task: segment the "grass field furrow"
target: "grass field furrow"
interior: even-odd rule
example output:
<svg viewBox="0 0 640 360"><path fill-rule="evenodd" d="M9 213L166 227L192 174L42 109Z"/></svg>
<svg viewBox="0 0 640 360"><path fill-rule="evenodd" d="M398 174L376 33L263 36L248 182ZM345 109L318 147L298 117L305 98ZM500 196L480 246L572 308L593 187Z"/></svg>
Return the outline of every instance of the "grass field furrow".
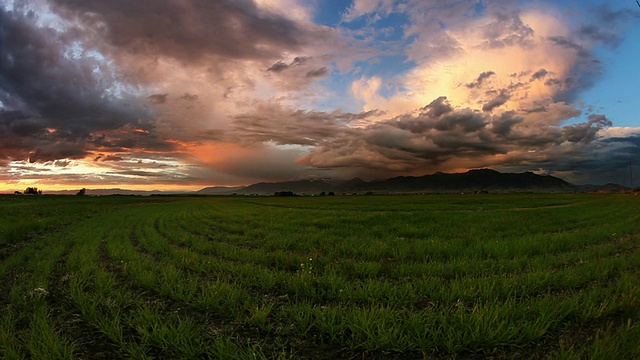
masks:
<svg viewBox="0 0 640 360"><path fill-rule="evenodd" d="M578 287L585 283L594 280L590 278L579 280L583 283L573 281L573 287ZM191 255L188 251L182 251L182 249L177 251L177 252L182 254L177 255L178 258L183 258L187 257ZM473 277L467 273L455 273L451 276L463 277L468 278ZM519 284L521 279L517 278L512 280L507 286L501 286L504 287L508 287L513 284ZM545 279L546 282L553 282L552 280L562 279L562 275L560 272L556 278L550 279ZM524 281L527 283L531 283L535 282L540 284L539 280L535 277L531 280ZM580 262L583 263L590 260L588 257L580 256ZM601 273L598 271L593 271L589 272L584 272L586 273L597 274ZM432 279L438 275L433 274L429 274L429 277ZM466 268L473 268L472 264L466 264ZM162 237L166 239L168 237L166 234L162 234ZM428 264L432 269L436 267L432 264ZM193 264L198 262L191 261L187 264ZM215 270L219 271L221 269L218 268L210 270ZM545 265L543 269L547 267L551 263ZM544 291L544 286L537 286L541 289L542 287ZM364 276L368 276L373 274L364 274ZM567 266L565 265L563 267L566 271ZM525 296L531 296L531 294L525 294ZM576 264L572 266L580 266ZM495 276L500 274L493 274ZM170 249L168 252L172 252ZM203 270L207 272L207 269ZM464 287L468 287L466 284ZM176 259L173 259L174 262Z"/></svg>
<svg viewBox="0 0 640 360"><path fill-rule="evenodd" d="M60 331L60 324L57 318L53 317L54 310L51 305L51 287L56 285L51 282L51 276L59 259L65 255L73 245L73 239L59 234L53 234L44 238L49 244L33 254L25 263L24 267L9 289L9 304L4 307L0 343L0 355L6 358L14 358L29 357L33 359L72 359L75 346L72 340Z"/></svg>
<svg viewBox="0 0 640 360"><path fill-rule="evenodd" d="M428 263L430 275L446 277L452 274L459 274L461 267L466 267L469 271L464 276L483 276L484 272L495 274L502 272L511 273L523 268L529 267L533 264L540 264L544 267L553 266L563 267L572 259L590 258L591 254L602 252L601 248L609 243L598 243L561 253L551 257L547 254L541 254L531 257L527 257L523 255L515 256L506 264L500 257L484 258L462 258L463 262L452 259L450 261L436 260L425 258L421 261L406 261L400 262L392 258L386 258L373 262L358 262L359 266L364 267L368 266L385 277L406 277L426 273L421 267ZM220 246L220 242L191 238L188 244L180 243L176 246L207 256L214 255L219 258L226 258L225 253L231 253L229 261L239 258L245 259L253 254L249 251L242 252L234 247L225 248ZM300 259L305 259L307 254L295 253L281 249L271 252L262 252L262 258L258 260L272 267L277 267L277 258L285 257L290 258L294 256ZM345 261L343 270L348 271L349 267L353 267L354 261ZM175 244L174 237L163 232L162 237L167 238L170 243ZM413 273L403 269L409 269L413 267L418 267ZM319 265L324 265L321 258L316 257ZM190 239L189 235L177 234L183 237ZM236 249L241 255L233 253ZM371 276L366 272L363 276ZM284 263L291 264L290 260ZM291 266L284 266L285 269Z"/></svg>
<svg viewBox="0 0 640 360"><path fill-rule="evenodd" d="M166 247L166 257L158 261L176 264L182 269L206 275L214 271L219 273L223 271L228 274L253 275L231 280L235 283L244 285L259 293L278 291L275 295L283 295L319 297L326 301L343 301L359 303L369 303L379 301L390 301L389 293L397 294L392 299L399 304L410 304L424 297L446 302L457 298L471 299L486 296L505 298L513 296L526 297L534 297L541 293L556 292L563 292L569 289L580 288L603 278L616 276L616 267L621 259L613 258L609 262L601 258L594 268L594 263L589 263L590 258L581 258L577 270L566 266L549 276L546 266L507 278L501 278L501 274L494 274L480 278L474 278L463 272L451 278L441 278L429 275L419 291L409 291L385 282L371 281L363 283L359 281L349 281L330 272L325 276L320 274L312 276L312 282L305 284L297 279L290 280L292 274L273 272L269 273L254 267L246 266L243 271L237 266L223 269L218 262L203 264L207 257L197 257L185 250ZM250 279L250 284L242 279ZM417 278L417 284L421 284L421 280Z"/></svg>
<svg viewBox="0 0 640 360"><path fill-rule="evenodd" d="M304 198L184 197L0 197L0 209L17 213L0 221L0 359L199 359L380 359L433 358L630 359L640 357L640 285L640 200L635 196L614 195L525 195L347 196Z"/></svg>
<svg viewBox="0 0 640 360"><path fill-rule="evenodd" d="M124 353L120 351L118 344L106 335L82 305L81 297L78 292L78 284L84 284L95 283L97 277L94 269L100 261L95 254L94 244L107 234L91 226L91 236L84 237L70 252L64 262L59 260L59 265L52 275L52 282L60 284L52 289L52 312L59 319L62 331L74 340L75 347L74 352L75 358L84 359L110 359L122 357ZM81 256L82 260L77 258Z"/></svg>
<svg viewBox="0 0 640 360"><path fill-rule="evenodd" d="M465 265L468 269L468 276L481 276L484 271L495 273L500 271L511 272L530 265L538 260L542 260L547 263L555 261L549 254L537 254L529 258L523 254L518 255L509 254L503 257L514 257L513 261L505 264L501 256L459 257L463 262L457 262L457 258L447 260L424 257L422 261L402 259L397 260L391 257L378 259L375 261L361 262L360 266L366 268L367 264L382 275L389 277L405 277L415 275L402 270L414 266L419 267L427 261L432 273L439 270L440 274L435 273L432 275L446 276L450 272L458 273L459 267ZM252 251L227 245L214 240L193 238L190 234L182 234L170 235L163 231L162 235L177 246L208 256L213 256L230 260L243 260L253 258ZM291 268L291 262L283 259L289 259L294 256L301 260L308 257L315 257L318 261L317 265L322 265L323 258L319 257L317 251L306 253L298 253L285 249L279 249L262 252L262 257L257 258L258 262L276 268L279 260L286 264L283 269ZM586 251L584 243L574 249L568 249L564 252L554 254L557 258L581 256ZM417 254L421 253L414 245L412 253ZM352 261L343 262L348 270ZM423 269L417 268L417 272L424 273ZM176 236L186 240L175 240ZM601 246L601 244L592 244L591 246ZM482 250L476 251L482 255ZM510 264L517 264L515 268ZM363 276L370 276L366 272ZM325 253L325 258L330 258ZM578 238L583 234L577 234Z"/></svg>
<svg viewBox="0 0 640 360"><path fill-rule="evenodd" d="M162 268L149 258L137 258L135 252L125 251L126 255L121 255L125 265L111 269L117 280L123 283L121 287L128 290L129 294L137 293L142 302L137 309L143 313L141 318L134 317L131 321L140 337L141 341L150 341L151 351L162 356L169 356L173 358L192 358L196 356L210 356L217 359L216 353L235 358L267 358L261 353L265 340L258 337L259 332L243 330L241 336L237 331L247 319L247 308L253 307L247 303L252 300L229 283L217 282L198 285L197 281L187 278L175 268ZM187 332L192 333L191 338L187 343L180 339ZM166 329L166 335L157 338L158 328ZM154 273L158 275L153 279L148 275ZM276 352L284 350L276 348Z"/></svg>
<svg viewBox="0 0 640 360"><path fill-rule="evenodd" d="M107 253L107 245L120 244L122 240L131 240L130 233L115 230L100 241L85 242L79 254L86 255L81 258L76 258L70 268L84 270L82 276L73 276L70 281L70 294L82 315L106 340L102 341L103 349L93 348L99 355L108 358L183 358L187 359L202 355L214 357L217 352L246 359L248 354L262 359L259 349L234 344L230 340L233 334L214 338L207 336L205 331L206 313L200 312L192 316L199 322L189 321L190 310L178 311L189 307L174 301L166 301L156 295L153 290L140 288L131 283L123 276L113 273L114 269L124 269L127 263L114 263ZM191 337L185 341L185 336L190 333Z"/></svg>

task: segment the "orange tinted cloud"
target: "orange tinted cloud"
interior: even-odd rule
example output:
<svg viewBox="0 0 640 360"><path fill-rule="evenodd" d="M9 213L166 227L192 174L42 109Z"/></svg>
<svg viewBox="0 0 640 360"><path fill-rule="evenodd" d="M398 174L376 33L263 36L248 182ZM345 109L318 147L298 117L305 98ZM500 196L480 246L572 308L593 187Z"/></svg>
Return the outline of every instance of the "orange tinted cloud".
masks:
<svg viewBox="0 0 640 360"><path fill-rule="evenodd" d="M291 180L299 177L300 172L306 168L295 162L305 152L298 147L284 147L268 143L244 144L223 142L221 143L206 143L190 148L190 154L208 167L220 173L242 179L246 182Z"/></svg>
<svg viewBox="0 0 640 360"><path fill-rule="evenodd" d="M407 108L418 108L441 96L445 96L454 105L480 110L484 108L501 112L526 109L540 103L546 103L566 89L547 80L557 80L563 84L580 59L575 50L559 47L548 38L552 36L566 36L569 31L560 19L553 14L534 10L521 14L487 16L447 30L446 41L452 42L453 50L437 56L422 57L419 49L429 48L434 35L427 29L417 34L418 38L409 51L409 57L419 64L404 76L403 90L388 97L381 96L379 90L385 84L377 77L359 80L352 85L354 96L365 102L364 109L381 108L389 111L389 115L399 115L407 112ZM483 78L482 74L492 75Z"/></svg>
<svg viewBox="0 0 640 360"><path fill-rule="evenodd" d="M299 0L217 1L129 0L42 0L0 3L3 17L3 55L12 61L0 61L0 181L32 180L45 182L66 181L71 184L126 183L130 186L217 183L233 184L323 176L370 178L487 166L517 169L533 168L564 172L618 165L638 148L635 129L620 129L602 112L576 102L576 94L589 87L600 71L596 46L615 48L624 33L623 25L631 17L605 8L583 10L588 15L578 20L562 18L557 2L536 2L520 9L522 2L506 1L358 0L342 6L329 26L314 23L323 13L312 3ZM150 11L154 16L139 16Z"/></svg>

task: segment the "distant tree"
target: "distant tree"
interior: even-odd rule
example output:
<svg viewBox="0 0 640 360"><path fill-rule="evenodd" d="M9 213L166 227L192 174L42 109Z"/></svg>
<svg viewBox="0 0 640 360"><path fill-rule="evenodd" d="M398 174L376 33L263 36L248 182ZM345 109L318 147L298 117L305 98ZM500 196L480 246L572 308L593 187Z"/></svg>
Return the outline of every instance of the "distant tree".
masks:
<svg viewBox="0 0 640 360"><path fill-rule="evenodd" d="M328 193L328 196L335 196L335 192L331 191Z"/></svg>
<svg viewBox="0 0 640 360"><path fill-rule="evenodd" d="M41 195L42 193L42 191L35 187L28 187L24 192L25 195Z"/></svg>
<svg viewBox="0 0 640 360"><path fill-rule="evenodd" d="M326 196L326 192L322 191L319 195L320 196Z"/></svg>
<svg viewBox="0 0 640 360"><path fill-rule="evenodd" d="M22 192L18 191L14 191L14 195L22 195Z"/></svg>
<svg viewBox="0 0 640 360"><path fill-rule="evenodd" d="M280 192L275 192L273 196L280 197L289 197L296 196L294 192L290 191L278 191Z"/></svg>
<svg viewBox="0 0 640 360"><path fill-rule="evenodd" d="M84 196L86 192L86 190L87 189L83 188L81 190L80 189L76 195L79 196Z"/></svg>

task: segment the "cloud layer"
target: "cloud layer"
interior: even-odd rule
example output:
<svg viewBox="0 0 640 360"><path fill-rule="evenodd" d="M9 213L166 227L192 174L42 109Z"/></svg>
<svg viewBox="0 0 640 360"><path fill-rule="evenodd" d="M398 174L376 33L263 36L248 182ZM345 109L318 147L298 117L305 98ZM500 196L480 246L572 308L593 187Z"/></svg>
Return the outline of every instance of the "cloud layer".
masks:
<svg viewBox="0 0 640 360"><path fill-rule="evenodd" d="M469 2L357 0L343 9L338 25L326 26L313 21L317 9L296 0L231 1L155 0L126 1L76 0L31 0L1 3L0 48L0 179L8 187L36 183L52 186L109 186L127 184L133 186L182 187L284 180L322 176L374 178L486 167L512 171L529 170L561 175L568 180L584 182L620 181L618 173L640 150L640 128L619 128L604 112L580 103L578 94L594 85L604 70L598 48L614 49L622 43L629 24L639 20L627 12L604 7L590 9L571 21L564 21L563 10L544 1L524 8L508 0Z"/></svg>

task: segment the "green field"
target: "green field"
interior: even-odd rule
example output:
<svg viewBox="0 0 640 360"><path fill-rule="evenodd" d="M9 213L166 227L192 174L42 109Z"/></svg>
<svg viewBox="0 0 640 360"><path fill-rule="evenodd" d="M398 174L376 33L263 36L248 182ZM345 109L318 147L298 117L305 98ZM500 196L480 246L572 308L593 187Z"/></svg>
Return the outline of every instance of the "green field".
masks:
<svg viewBox="0 0 640 360"><path fill-rule="evenodd" d="M640 359L640 197L628 195L526 195L346 196L305 198L0 196L0 359L424 359L489 358L524 359Z"/></svg>

